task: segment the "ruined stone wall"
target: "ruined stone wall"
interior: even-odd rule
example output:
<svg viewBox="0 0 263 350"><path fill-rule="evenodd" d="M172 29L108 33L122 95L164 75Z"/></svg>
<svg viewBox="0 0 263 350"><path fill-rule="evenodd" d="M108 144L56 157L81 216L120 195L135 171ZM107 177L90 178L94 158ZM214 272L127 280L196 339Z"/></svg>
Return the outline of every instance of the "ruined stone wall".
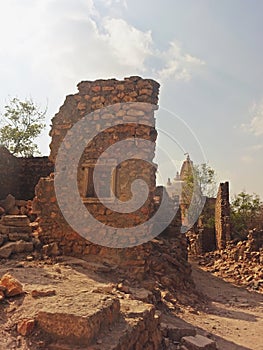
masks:
<svg viewBox="0 0 263 350"><path fill-rule="evenodd" d="M18 176L19 180L20 187L19 192L19 199L23 199L27 200L29 199L33 199L35 194L35 187L41 177L47 177L50 173L54 171L54 167L53 162L49 161L48 157L31 157L29 158L19 158L19 163L20 163Z"/></svg>
<svg viewBox="0 0 263 350"><path fill-rule="evenodd" d="M45 177L49 175L54 169L53 163L49 161L48 157L34 157L26 158L16 157L11 154L8 150L1 146L0 151L0 200L6 198L8 194L12 194L16 199L22 199L26 200L33 199L36 185L41 177Z"/></svg>
<svg viewBox="0 0 263 350"><path fill-rule="evenodd" d="M6 198L8 194L18 194L19 190L19 182L17 178L18 170L18 163L17 158L12 155L6 148L2 147L0 147L0 199L2 199Z"/></svg>
<svg viewBox="0 0 263 350"><path fill-rule="evenodd" d="M117 227L132 227L148 220L154 208L153 199L155 187L155 174L156 170L152 162L154 155L157 133L154 127L155 123L154 112L157 108L159 84L152 80L133 77L121 81L115 80L99 80L92 82L83 82L78 85L79 93L67 97L64 104L57 115L52 119L52 127L50 135L52 136L50 159L55 163L59 147L69 129L86 115L88 119L87 128L84 133L89 136L96 130L98 135L88 144L83 153L79 163L78 174L79 193L88 211L98 220L110 226ZM40 230L39 236L43 244L56 243L60 252L66 254L88 255L110 257L112 262L122 262L135 269L144 265L145 261L140 260L140 250L146 259L145 247L126 249L115 249L107 248L93 244L78 235L66 222L59 209L54 189L54 181L53 176L40 180L36 188L36 196L34 202L34 209L38 216ZM131 183L138 178L142 179L147 183L149 190L148 198L141 208L131 213L118 213L107 208L94 196L87 196L87 183L86 168L95 163L99 156L106 151L108 147L128 138L135 144L137 138L151 141L151 147L138 149L138 158L122 162L117 166L115 196L124 202L131 198ZM92 227L88 228L90 234L99 235L106 238L101 241L107 246L107 226L99 232L92 232ZM118 164L121 156L121 150L117 149L111 157L112 164ZM132 236L115 238L129 244L136 244L136 238ZM140 102L137 107L123 102ZM112 106L111 113L102 107ZM113 119L116 124L121 124L112 126ZM123 242L115 241L116 245ZM140 233L146 236L148 232ZM139 159L146 158L147 162Z"/></svg>
<svg viewBox="0 0 263 350"><path fill-rule="evenodd" d="M215 221L216 239L216 243L217 249L223 249L226 247L226 243L231 239L230 222L230 214L229 191L229 182L220 183L220 184L217 196L215 208Z"/></svg>

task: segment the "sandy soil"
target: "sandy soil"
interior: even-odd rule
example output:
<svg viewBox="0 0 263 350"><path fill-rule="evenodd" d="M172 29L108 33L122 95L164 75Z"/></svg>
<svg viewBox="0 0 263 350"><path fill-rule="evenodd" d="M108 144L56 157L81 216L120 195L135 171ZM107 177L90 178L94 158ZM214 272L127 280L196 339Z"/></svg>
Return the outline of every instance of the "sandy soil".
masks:
<svg viewBox="0 0 263 350"><path fill-rule="evenodd" d="M220 350L263 350L263 295L255 292L250 292L243 288L235 286L201 269L196 262L192 261L193 277L198 291L204 294L207 298L207 305L202 311L194 312L184 312L180 317L185 321L197 327L199 333L202 333L216 340Z"/></svg>
<svg viewBox="0 0 263 350"><path fill-rule="evenodd" d="M103 266L92 266L81 260L66 258L65 263L53 264L33 262L29 263L22 263L12 260L0 266L0 276L9 271L24 284L26 293L24 297L14 298L0 304L0 350L18 349L22 350L31 349L38 350L42 348L40 343L32 343L17 334L15 325L19 319L27 317L34 317L36 312L59 297L63 299L64 304L74 306L77 292L87 292L111 289L111 282L117 282L118 278L114 279L112 274L107 272ZM201 269L196 262L192 262L194 280L198 291L204 295L206 302L198 305L196 309L192 307L182 306L179 313L175 314L176 318L179 316L187 326L195 327L198 333L212 338L217 341L219 350L263 350L263 295L254 292L250 292L243 288L235 286ZM32 289L56 290L56 297L41 298L34 300L31 296ZM93 270L102 270L101 274ZM168 315L172 316L171 310Z"/></svg>

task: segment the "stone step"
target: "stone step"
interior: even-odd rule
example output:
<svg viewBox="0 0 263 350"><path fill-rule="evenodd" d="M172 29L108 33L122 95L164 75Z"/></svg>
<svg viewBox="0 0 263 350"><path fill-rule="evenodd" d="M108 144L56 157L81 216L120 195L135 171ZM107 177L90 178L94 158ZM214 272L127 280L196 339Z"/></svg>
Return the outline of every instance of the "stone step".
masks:
<svg viewBox="0 0 263 350"><path fill-rule="evenodd" d="M120 317L120 303L118 299L113 297L94 293L79 293L79 294L66 298L62 298L53 303L51 298L49 303L39 312L36 318L37 322L39 328L55 340L61 340L67 344L88 345L97 337L100 331L113 325Z"/></svg>
<svg viewBox="0 0 263 350"><path fill-rule="evenodd" d="M5 215L1 218L0 223L2 225L7 226L11 226L20 227L29 226L30 222L29 218L25 215Z"/></svg>
<svg viewBox="0 0 263 350"><path fill-rule="evenodd" d="M170 340L180 342L183 337L188 336L194 336L196 335L196 331L194 327L179 319L173 318L173 319L172 323L171 323L167 321L162 321L161 324L161 329L163 336L169 338Z"/></svg>
<svg viewBox="0 0 263 350"><path fill-rule="evenodd" d="M13 242L16 241L21 241L19 240L25 241L29 241L31 239L31 235L29 233L23 232L13 232L15 233L10 233L7 235L9 240Z"/></svg>
<svg viewBox="0 0 263 350"><path fill-rule="evenodd" d="M7 226L0 224L0 235L3 234L15 233L19 232L24 233L32 233L32 227L30 226Z"/></svg>
<svg viewBox="0 0 263 350"><path fill-rule="evenodd" d="M217 349L216 342L206 337L199 335L195 335L197 336L187 336L182 338L182 345L188 350L215 350Z"/></svg>
<svg viewBox="0 0 263 350"><path fill-rule="evenodd" d="M140 350L146 349L156 350L160 349L161 343L161 334L159 324L159 318L155 314L155 309L153 305L134 300L121 300L121 316L117 322L110 328L106 328L98 334L93 343L80 347L77 345L70 345L60 342L56 342L48 346L47 350L135 350L133 349Z"/></svg>
<svg viewBox="0 0 263 350"><path fill-rule="evenodd" d="M23 240L18 240L20 241L13 242L9 242L0 247L0 258L9 258L13 253L17 254L22 253L29 253L33 251L34 247L34 246L32 242L27 242Z"/></svg>

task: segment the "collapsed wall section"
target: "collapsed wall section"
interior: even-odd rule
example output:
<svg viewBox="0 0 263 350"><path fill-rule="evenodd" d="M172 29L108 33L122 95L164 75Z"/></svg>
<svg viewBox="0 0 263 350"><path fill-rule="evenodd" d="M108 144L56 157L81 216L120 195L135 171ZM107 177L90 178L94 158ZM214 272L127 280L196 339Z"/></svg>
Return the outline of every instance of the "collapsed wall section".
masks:
<svg viewBox="0 0 263 350"><path fill-rule="evenodd" d="M104 229L94 232L92 227L87 227L88 235L102 236L101 245L96 245L83 238L68 225L59 208L54 188L54 176L40 180L36 188L36 196L34 200L34 210L38 214L39 228L39 237L44 244L55 243L62 254L88 255L100 258L109 258L111 262L127 264L135 268L144 264L147 255L145 246L127 249L105 248L113 243L120 244L127 242L127 246L136 244L136 238L132 235L121 237L110 237L117 242L107 241L107 227L132 227L145 222L151 217L154 207L155 176L156 168L153 163L156 136L154 112L157 107L159 87L158 83L152 80L138 77L130 77L120 81L113 79L82 82L78 85L79 93L67 97L59 112L52 120L52 128L50 134L52 138L50 159L55 163L59 148L69 130L85 116L88 121L84 133L87 137L95 132L96 136L87 145L79 161L78 174L78 182L79 194L88 211L98 220L106 225ZM106 155L106 160L111 163L114 173L114 183L112 187L115 196L122 201L130 200L132 196L131 185L135 179L142 179L147 183L149 191L147 199L139 209L131 213L119 213L105 207L98 198L98 193L94 192L93 173L99 156L107 153L107 148L127 139L134 144L139 139L150 141L150 147L138 147L137 159L130 159L119 163L124 150L116 148L114 154ZM111 199L102 177L99 189L103 192L101 196ZM150 232L141 232L141 236L147 236ZM81 139L75 139L76 143ZM68 145L69 149L73 145Z"/></svg>
<svg viewBox="0 0 263 350"><path fill-rule="evenodd" d="M17 199L21 199L26 200L33 199L36 185L41 177L46 177L52 172L54 168L53 163L49 161L48 157L30 157L26 158L13 156L6 148L0 146L0 200L6 198L9 194L13 195Z"/></svg>

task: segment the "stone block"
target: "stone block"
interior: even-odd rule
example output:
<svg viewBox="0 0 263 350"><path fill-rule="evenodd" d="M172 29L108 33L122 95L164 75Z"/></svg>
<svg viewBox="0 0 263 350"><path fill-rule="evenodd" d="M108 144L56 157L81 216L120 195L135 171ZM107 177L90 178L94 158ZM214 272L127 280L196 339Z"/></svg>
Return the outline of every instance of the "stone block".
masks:
<svg viewBox="0 0 263 350"><path fill-rule="evenodd" d="M0 258L6 258L6 259L10 257L13 252L15 252L16 244L16 242L8 242L10 243L6 243L4 246L0 247Z"/></svg>
<svg viewBox="0 0 263 350"><path fill-rule="evenodd" d="M68 344L81 344L87 346L94 340L101 330L110 326L120 317L120 304L118 299L108 297L104 295L92 293L80 293L74 297L74 302L65 303L65 300L56 300L56 303L52 303L52 295L50 298L50 302L37 314L37 323L41 330L45 332L51 336L51 338L62 340Z"/></svg>
<svg viewBox="0 0 263 350"><path fill-rule="evenodd" d="M0 221L0 224L6 226L13 226L17 227L22 226L20 227L29 226L30 222L28 217L25 215L6 215L2 217Z"/></svg>
<svg viewBox="0 0 263 350"><path fill-rule="evenodd" d="M182 345L183 345L189 350L215 350L217 349L215 341L212 340L206 337L199 335L195 335L197 336L187 336L182 338Z"/></svg>
<svg viewBox="0 0 263 350"><path fill-rule="evenodd" d="M0 283L1 286L5 287L5 295L8 297L16 296L22 294L23 294L23 287L21 283L14 277L11 274L7 273L1 278Z"/></svg>

